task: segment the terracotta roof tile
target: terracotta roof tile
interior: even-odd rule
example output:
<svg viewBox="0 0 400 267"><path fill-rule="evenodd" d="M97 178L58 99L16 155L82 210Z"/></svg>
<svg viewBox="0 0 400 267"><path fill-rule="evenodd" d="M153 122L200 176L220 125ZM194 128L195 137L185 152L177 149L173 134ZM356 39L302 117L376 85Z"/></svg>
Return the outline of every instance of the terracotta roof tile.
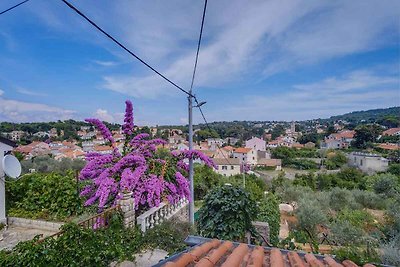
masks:
<svg viewBox="0 0 400 267"><path fill-rule="evenodd" d="M233 151L236 153L247 153L251 151L253 149L249 148L239 147L241 148L237 148Z"/></svg>
<svg viewBox="0 0 400 267"><path fill-rule="evenodd" d="M233 243L229 241L220 241L215 239L194 247L185 253L173 257L173 259L167 259L156 266L172 266L183 267L187 266L206 267L220 266L227 267L237 267L241 266L256 267L314 267L354 267L359 266L348 259L340 263L331 257L311 254L298 253L294 251L287 251L276 248L266 248L259 246L253 246L241 243ZM367 264L363 267L376 267L371 264Z"/></svg>

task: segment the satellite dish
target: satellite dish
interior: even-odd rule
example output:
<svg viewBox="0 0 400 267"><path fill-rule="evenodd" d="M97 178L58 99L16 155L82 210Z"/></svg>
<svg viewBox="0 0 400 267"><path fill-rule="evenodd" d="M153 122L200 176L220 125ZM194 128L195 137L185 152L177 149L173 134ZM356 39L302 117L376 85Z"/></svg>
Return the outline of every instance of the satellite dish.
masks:
<svg viewBox="0 0 400 267"><path fill-rule="evenodd" d="M21 165L17 158L15 156L11 155L5 155L2 162L3 169L6 175L11 178L14 179L18 178L21 174Z"/></svg>

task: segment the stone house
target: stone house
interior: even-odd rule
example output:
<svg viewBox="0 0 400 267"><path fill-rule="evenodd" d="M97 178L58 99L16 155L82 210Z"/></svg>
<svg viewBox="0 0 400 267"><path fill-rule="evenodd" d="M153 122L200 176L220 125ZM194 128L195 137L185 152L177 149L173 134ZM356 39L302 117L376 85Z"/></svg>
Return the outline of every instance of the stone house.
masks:
<svg viewBox="0 0 400 267"><path fill-rule="evenodd" d="M214 158L212 159L215 164L216 164L217 168L215 171L219 174L226 176L230 176L240 174L240 160L237 158Z"/></svg>

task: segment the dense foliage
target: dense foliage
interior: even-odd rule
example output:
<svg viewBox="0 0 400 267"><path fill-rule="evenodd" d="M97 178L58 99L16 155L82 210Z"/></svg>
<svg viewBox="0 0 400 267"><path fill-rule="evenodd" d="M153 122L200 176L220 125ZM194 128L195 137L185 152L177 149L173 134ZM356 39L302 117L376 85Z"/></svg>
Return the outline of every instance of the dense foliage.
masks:
<svg viewBox="0 0 400 267"><path fill-rule="evenodd" d="M203 207L199 210L198 225L198 230L201 235L205 237L227 240L243 241L246 232L249 231L254 233L254 228L251 223L256 216L257 210L256 202L252 200L247 192L238 187L226 185L226 186L217 187L208 194L205 198Z"/></svg>
<svg viewBox="0 0 400 267"><path fill-rule="evenodd" d="M133 260L134 253L139 252L142 240L141 233L134 228L130 229L124 229L121 216L117 213L112 217L109 227L105 229L99 229L95 231L91 229L84 229L73 223L64 225L62 229L64 233L56 239L50 238L45 239L44 242L37 243L39 236L30 241L21 242L11 251L0 251L0 266L8 266L12 267L17 266L108 266L112 261L119 260Z"/></svg>
<svg viewBox="0 0 400 267"><path fill-rule="evenodd" d="M280 204L279 200L274 194L270 193L263 198L261 200L258 204L257 221L268 222L269 226L270 243L275 246L277 246L279 242L280 219L279 202Z"/></svg>
<svg viewBox="0 0 400 267"><path fill-rule="evenodd" d="M39 173L27 174L23 176L18 180L9 182L6 187L6 195L9 215L13 216L33 218L49 219L64 220L73 215L82 213L82 203L79 197L76 178L76 174L72 171L69 171L64 174L55 173L41 174Z"/></svg>
<svg viewBox="0 0 400 267"><path fill-rule="evenodd" d="M190 222L183 222L178 220L172 219L174 220L165 221L161 224L147 230L143 238L143 248L155 248L162 249L166 251L171 255L180 252L186 248L184 241L188 235L196 233Z"/></svg>
<svg viewBox="0 0 400 267"><path fill-rule="evenodd" d="M80 159L76 159L64 158L60 160L56 160L48 155L38 156L28 160L22 160L21 162L23 173L29 173L29 170L32 169L40 173L45 173L56 172L65 173L70 170L76 171L80 171L85 165L85 161Z"/></svg>

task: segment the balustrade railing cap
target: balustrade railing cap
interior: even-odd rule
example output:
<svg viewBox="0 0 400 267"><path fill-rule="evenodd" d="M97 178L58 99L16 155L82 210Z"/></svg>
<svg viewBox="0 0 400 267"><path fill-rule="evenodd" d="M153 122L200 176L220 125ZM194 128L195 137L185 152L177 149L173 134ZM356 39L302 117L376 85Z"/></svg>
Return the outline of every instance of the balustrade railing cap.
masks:
<svg viewBox="0 0 400 267"><path fill-rule="evenodd" d="M133 192L123 192L122 194L122 198L123 200L127 200L131 198L132 198Z"/></svg>

